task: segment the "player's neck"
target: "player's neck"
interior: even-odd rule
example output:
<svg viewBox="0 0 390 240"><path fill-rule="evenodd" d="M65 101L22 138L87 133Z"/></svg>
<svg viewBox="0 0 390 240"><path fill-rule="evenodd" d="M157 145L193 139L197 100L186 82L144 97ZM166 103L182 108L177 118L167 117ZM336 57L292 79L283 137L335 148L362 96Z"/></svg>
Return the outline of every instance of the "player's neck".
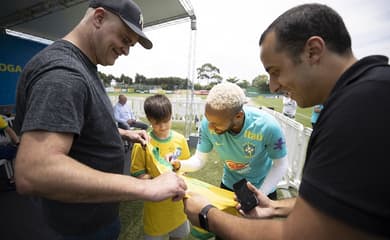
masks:
<svg viewBox="0 0 390 240"><path fill-rule="evenodd" d="M228 132L233 135L236 135L240 133L243 127L245 120L245 113L238 123L235 123L232 127Z"/></svg>

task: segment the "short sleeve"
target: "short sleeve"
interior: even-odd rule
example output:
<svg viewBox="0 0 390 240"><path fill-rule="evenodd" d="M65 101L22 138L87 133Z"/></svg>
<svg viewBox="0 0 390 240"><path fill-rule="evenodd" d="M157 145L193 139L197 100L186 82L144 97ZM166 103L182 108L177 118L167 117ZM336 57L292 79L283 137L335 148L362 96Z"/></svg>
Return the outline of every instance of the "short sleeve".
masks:
<svg viewBox="0 0 390 240"><path fill-rule="evenodd" d="M201 123L201 127L199 133L199 141L197 146L197 150L201 152L207 153L211 151L213 148L212 142L210 141L209 136L210 133L208 127L208 121L205 119L207 118L203 118Z"/></svg>
<svg viewBox="0 0 390 240"><path fill-rule="evenodd" d="M267 151L271 159L278 159L286 156L287 152L286 145L286 139L282 130L279 124L275 121L270 121L270 123L267 128L266 132L266 136L265 139L267 147Z"/></svg>
<svg viewBox="0 0 390 240"><path fill-rule="evenodd" d="M190 152L187 141L184 137L185 136L181 136L182 142L181 140L182 151L180 156L180 160L182 160L190 158Z"/></svg>
<svg viewBox="0 0 390 240"><path fill-rule="evenodd" d="M83 82L79 74L59 69L48 72L34 84L33 84L29 90L25 116L21 131L42 130L57 132L66 132L80 134L80 132L84 122L84 107L88 94L88 88Z"/></svg>

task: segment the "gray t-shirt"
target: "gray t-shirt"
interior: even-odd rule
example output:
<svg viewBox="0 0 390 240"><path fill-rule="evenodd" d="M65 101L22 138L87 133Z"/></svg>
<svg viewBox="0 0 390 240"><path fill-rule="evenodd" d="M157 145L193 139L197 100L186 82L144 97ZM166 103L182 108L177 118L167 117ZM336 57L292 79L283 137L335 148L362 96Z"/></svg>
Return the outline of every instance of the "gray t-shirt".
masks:
<svg viewBox="0 0 390 240"><path fill-rule="evenodd" d="M74 133L73 143L69 153L69 156L90 167L106 172L119 173L123 172L124 157L123 145L114 119L112 105L97 74L97 67L74 45L64 40L58 40L32 58L25 67L19 80L17 90L15 128L18 133L39 130L53 132ZM82 204L71 204L42 198L44 213L48 220L49 225L62 234L79 234L93 231L113 221L118 215L118 203Z"/></svg>

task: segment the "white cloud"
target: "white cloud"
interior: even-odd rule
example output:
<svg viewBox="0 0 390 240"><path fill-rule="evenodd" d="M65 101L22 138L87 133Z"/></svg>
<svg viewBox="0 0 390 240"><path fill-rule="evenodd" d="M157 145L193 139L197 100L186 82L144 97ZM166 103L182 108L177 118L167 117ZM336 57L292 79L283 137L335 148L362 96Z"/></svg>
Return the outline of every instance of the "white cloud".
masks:
<svg viewBox="0 0 390 240"><path fill-rule="evenodd" d="M260 35L269 24L278 16L286 10L298 4L311 2L313 1L283 0L262 1L256 0L243 0L239 1L227 0L191 0L197 18L196 49L195 55L196 59L195 68L207 62L213 64L221 70L221 74L224 78L235 77L242 79L251 80L259 74L264 73L259 57L259 51L258 42ZM130 49L129 56L119 58L113 67L99 67L100 71L118 76L123 73L133 78L137 72L148 77L155 77L176 76L184 78L188 76L190 32L190 22L185 22L180 24L153 30L146 32L154 44L153 50L145 50L140 46ZM316 2L324 3L335 9L343 18L352 37L353 50L358 58L372 54L381 54L390 56L390 2L386 0L328 0Z"/></svg>

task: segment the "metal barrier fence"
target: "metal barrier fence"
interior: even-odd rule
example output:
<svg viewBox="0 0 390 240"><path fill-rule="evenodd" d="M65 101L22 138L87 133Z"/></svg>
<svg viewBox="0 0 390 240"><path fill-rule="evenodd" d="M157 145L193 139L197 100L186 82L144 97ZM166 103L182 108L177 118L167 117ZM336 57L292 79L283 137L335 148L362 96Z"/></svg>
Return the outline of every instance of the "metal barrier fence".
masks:
<svg viewBox="0 0 390 240"><path fill-rule="evenodd" d="M186 119L190 119L190 116L186 116L187 112L186 111L186 98L180 97L169 97L172 104L172 113L173 111L172 118L174 120L180 120L185 121ZM137 117L145 117L143 106L145 98L143 97L128 97L127 103ZM192 105L193 114L191 120L193 121L196 115L200 119L203 117L205 105L204 101L199 98L194 98ZM118 96L109 96L112 103L114 106L118 100Z"/></svg>
<svg viewBox="0 0 390 240"><path fill-rule="evenodd" d="M292 188L298 189L301 181L302 174L302 170L304 165L306 154L307 145L312 132L312 128L305 127L300 123L280 113L265 107L261 109L273 115L277 119L281 126L284 132L286 138L288 166L288 170L282 181L278 185L278 187L283 188L294 187Z"/></svg>

